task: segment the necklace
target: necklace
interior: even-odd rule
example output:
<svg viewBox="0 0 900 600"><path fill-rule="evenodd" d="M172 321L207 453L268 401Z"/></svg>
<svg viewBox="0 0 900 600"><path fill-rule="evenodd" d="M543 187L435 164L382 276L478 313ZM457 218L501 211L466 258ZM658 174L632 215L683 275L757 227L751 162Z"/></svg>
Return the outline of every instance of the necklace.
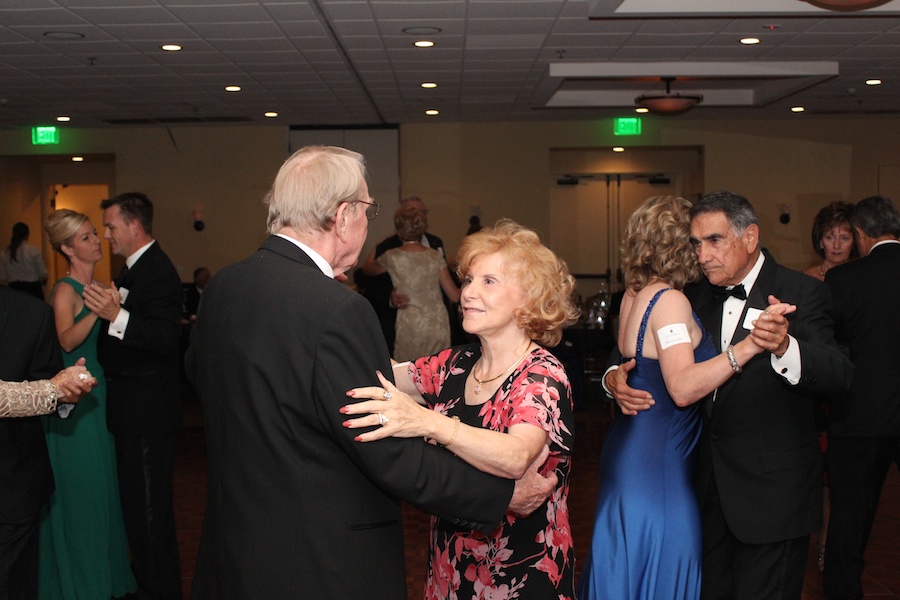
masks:
<svg viewBox="0 0 900 600"><path fill-rule="evenodd" d="M823 267L824 263L823 261L819 266L819 270L822 278L824 281L825 276L825 272L826 273Z"/></svg>
<svg viewBox="0 0 900 600"><path fill-rule="evenodd" d="M84 287L88 287L88 284L87 284L83 282L68 271L67 271L66 275ZM93 283L93 279L91 279L91 283Z"/></svg>
<svg viewBox="0 0 900 600"><path fill-rule="evenodd" d="M483 388L483 384L493 381L508 373L521 362L531 349L532 344L530 341L525 350L509 367L499 374L493 377L488 378L481 380L475 373L475 371L473 367L472 375L476 382L474 389L474 393L480 393ZM482 361L479 357L479 363Z"/></svg>

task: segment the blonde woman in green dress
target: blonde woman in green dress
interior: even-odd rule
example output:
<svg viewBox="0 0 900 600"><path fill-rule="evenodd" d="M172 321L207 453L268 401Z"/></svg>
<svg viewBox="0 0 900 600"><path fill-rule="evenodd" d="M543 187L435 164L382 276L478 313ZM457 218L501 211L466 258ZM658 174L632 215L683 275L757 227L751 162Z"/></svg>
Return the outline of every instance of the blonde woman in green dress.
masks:
<svg viewBox="0 0 900 600"><path fill-rule="evenodd" d="M106 383L97 356L97 340L100 324L98 316L86 308L81 296L84 287L93 281L94 266L103 256L99 236L86 215L63 209L50 214L45 225L51 244L68 262L69 270L53 289L50 300L54 310L55 323L66 366L74 364L79 357L85 357L87 369L98 379L98 386L89 394L84 396L68 419L44 417L44 426L56 487L41 521L40 539L39 596L40 600L107 600L134 592L137 587L129 564L127 544L119 500L113 439L106 426Z"/></svg>

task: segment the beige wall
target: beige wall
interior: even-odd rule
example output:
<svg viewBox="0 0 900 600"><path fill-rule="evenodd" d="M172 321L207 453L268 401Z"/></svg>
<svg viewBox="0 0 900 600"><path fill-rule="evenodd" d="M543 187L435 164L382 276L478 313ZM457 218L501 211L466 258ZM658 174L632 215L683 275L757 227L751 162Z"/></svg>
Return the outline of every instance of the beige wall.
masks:
<svg viewBox="0 0 900 600"><path fill-rule="evenodd" d="M476 206L485 225L506 216L538 229L552 246L550 204L550 151L559 148L603 148L620 144L628 146L702 146L704 151L704 178L706 190L726 188L745 194L757 208L762 219L763 241L786 265L802 267L814 258L807 238L813 216L821 205L835 198L855 200L878 192L900 198L896 177L885 177L900 165L895 143L900 137L900 118L817 119L801 116L780 121L718 121L647 118L641 138L615 138L610 119L561 122L444 124L438 123L407 124L400 128L400 196L419 195L429 204L432 231L443 237L452 256L466 230L471 207ZM214 270L253 251L264 236L265 210L260 201L287 152L287 130L269 125L165 128L63 129L61 145L50 150L32 148L27 130L0 130L0 156L35 154L104 153L115 156L115 191L141 190L149 195L157 207L155 233L187 280L194 267L204 263ZM4 159L0 159L0 244L7 244L11 223L20 218L39 228L41 188ZM193 232L191 212L200 208L207 226L203 233ZM777 221L781 204L793 204L791 224L782 225Z"/></svg>

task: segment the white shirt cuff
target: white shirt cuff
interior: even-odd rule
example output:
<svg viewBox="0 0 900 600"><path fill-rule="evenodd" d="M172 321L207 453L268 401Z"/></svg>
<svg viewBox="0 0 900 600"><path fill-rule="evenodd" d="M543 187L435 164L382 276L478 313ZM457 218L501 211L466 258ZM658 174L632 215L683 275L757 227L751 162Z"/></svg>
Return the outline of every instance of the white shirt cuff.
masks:
<svg viewBox="0 0 900 600"><path fill-rule="evenodd" d="M128 325L130 314L126 309L122 308L121 307L114 321L110 322L108 329L108 334L121 340L124 340L125 331Z"/></svg>
<svg viewBox="0 0 900 600"><path fill-rule="evenodd" d="M612 365L605 371L601 380L601 385L608 398L613 399L614 398L609 389L606 382L606 377L610 372L618 369L620 365Z"/></svg>
<svg viewBox="0 0 900 600"><path fill-rule="evenodd" d="M801 359L799 345L796 339L788 334L789 344L787 349L780 359L774 354L769 355L772 368L791 385L797 385L801 377Z"/></svg>

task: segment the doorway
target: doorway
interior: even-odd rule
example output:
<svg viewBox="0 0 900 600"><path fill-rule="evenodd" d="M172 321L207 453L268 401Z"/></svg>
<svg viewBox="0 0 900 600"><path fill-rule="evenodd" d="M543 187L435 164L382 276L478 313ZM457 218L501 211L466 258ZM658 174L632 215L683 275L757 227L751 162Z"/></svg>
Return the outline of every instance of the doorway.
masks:
<svg viewBox="0 0 900 600"><path fill-rule="evenodd" d="M701 147L632 147L623 152L615 152L610 149L551 149L549 190L550 237L554 251L565 260L578 283L578 292L585 297L596 292L597 279L606 279L612 292L618 289L616 275L619 265L621 240L629 216L648 197L660 195L677 195L692 200L700 199L703 189L703 155Z"/></svg>

